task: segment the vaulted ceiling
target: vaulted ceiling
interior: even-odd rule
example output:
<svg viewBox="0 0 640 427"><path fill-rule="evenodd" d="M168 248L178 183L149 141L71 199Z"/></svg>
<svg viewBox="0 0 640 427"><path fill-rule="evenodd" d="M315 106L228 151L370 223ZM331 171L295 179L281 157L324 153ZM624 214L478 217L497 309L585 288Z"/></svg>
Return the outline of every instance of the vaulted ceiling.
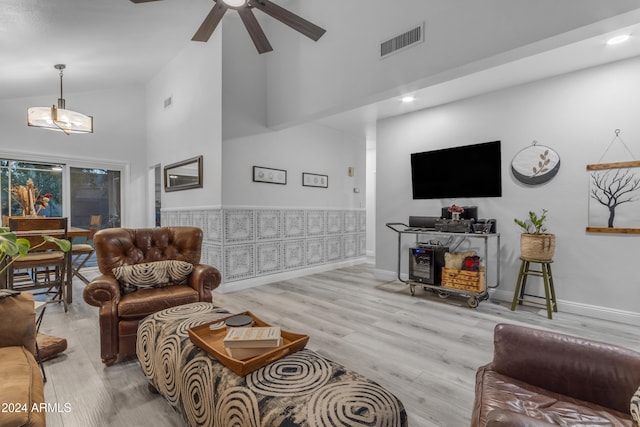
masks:
<svg viewBox="0 0 640 427"><path fill-rule="evenodd" d="M584 50L600 34L614 32L619 28L635 29L633 25L640 23L640 3L636 0L501 0L402 0L391 2L380 0L273 0L326 29L327 33L321 40L305 45L305 55L313 57L316 49L326 68L343 67L339 72L348 73L349 61L331 64L331 58L357 57L358 49L376 49L381 41L410 24L425 21L429 56L423 60L430 65L415 73L395 73L382 66L372 72L387 73L377 94L367 88L353 103L339 102L339 110L349 107L352 122L366 116L398 114L411 107L398 107L393 84L413 92L439 89L453 79L470 78L508 64L513 68L518 61L521 75L527 79L569 71L567 60L582 67L640 54L638 44L612 54ZM212 0L168 0L139 4L123 0L0 0L0 99L57 94L58 74L52 65L65 62L65 93L98 90L133 84L143 84L190 42L191 38L212 6ZM291 44L278 38L304 37L292 31L282 31L276 27L280 24L257 14L276 52L288 49ZM256 52L248 37L244 42L232 44ZM224 17L233 25L243 25L236 15ZM502 80L512 77L518 67L502 72ZM338 126L348 115L327 119ZM345 112L325 108L326 116ZM479 82L469 80L467 84L477 91ZM526 62L525 58L537 58L544 62ZM497 73L490 79L495 87Z"/></svg>

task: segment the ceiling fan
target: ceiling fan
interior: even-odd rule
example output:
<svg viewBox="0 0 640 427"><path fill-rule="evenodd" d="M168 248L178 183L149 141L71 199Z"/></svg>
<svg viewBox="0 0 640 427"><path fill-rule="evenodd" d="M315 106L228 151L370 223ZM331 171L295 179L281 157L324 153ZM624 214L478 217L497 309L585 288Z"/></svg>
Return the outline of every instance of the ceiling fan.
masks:
<svg viewBox="0 0 640 427"><path fill-rule="evenodd" d="M325 33L324 29L277 5L268 0L214 0L215 4L192 38L193 41L206 42L211 36L227 10L236 9L256 48L260 54L272 51L273 49L255 16L252 9L255 8L278 20L306 36L316 41ZM134 3L143 3L160 0L130 0Z"/></svg>

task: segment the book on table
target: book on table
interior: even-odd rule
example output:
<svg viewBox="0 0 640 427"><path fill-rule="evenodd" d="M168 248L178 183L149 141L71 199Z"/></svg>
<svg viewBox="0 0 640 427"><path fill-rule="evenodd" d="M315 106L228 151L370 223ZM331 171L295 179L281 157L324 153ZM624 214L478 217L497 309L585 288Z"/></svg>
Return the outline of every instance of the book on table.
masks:
<svg viewBox="0 0 640 427"><path fill-rule="evenodd" d="M229 329L223 341L224 348L227 354L233 358L242 360L258 356L274 349L281 345L281 332L279 327L235 327Z"/></svg>
<svg viewBox="0 0 640 427"><path fill-rule="evenodd" d="M241 327L239 328L229 328L223 342L224 348L272 348L280 346L281 340L281 332L279 327Z"/></svg>
<svg viewBox="0 0 640 427"><path fill-rule="evenodd" d="M231 357L238 360L245 360L253 358L269 352L273 350L278 347L249 348L226 348L225 346L224 351Z"/></svg>

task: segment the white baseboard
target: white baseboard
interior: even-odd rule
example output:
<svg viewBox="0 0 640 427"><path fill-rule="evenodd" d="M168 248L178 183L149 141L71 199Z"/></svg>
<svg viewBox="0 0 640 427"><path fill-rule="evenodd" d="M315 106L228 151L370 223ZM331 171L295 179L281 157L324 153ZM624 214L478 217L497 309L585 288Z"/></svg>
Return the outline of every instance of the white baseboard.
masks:
<svg viewBox="0 0 640 427"><path fill-rule="evenodd" d="M595 318L603 320L612 321L636 326L640 326L640 313L638 313L610 308L586 304L565 300L558 299L557 302L559 309L561 312ZM513 301L513 292L496 289L489 292L492 299L508 302Z"/></svg>
<svg viewBox="0 0 640 427"><path fill-rule="evenodd" d="M586 304L565 300L557 300L557 304L562 312L572 314L632 325L635 326L640 326L640 313L633 312ZM513 291L508 291L497 289L488 291L491 299L509 302L513 301ZM397 273L392 271L375 269L374 274L377 279L388 281L397 280ZM408 275L403 273L400 277L404 280L408 280Z"/></svg>
<svg viewBox="0 0 640 427"><path fill-rule="evenodd" d="M251 288L278 281L284 281L304 276L323 272L356 265L366 263L367 259L363 257L334 263L320 265L312 267L273 274L237 281L223 283L214 291L221 293L229 293Z"/></svg>

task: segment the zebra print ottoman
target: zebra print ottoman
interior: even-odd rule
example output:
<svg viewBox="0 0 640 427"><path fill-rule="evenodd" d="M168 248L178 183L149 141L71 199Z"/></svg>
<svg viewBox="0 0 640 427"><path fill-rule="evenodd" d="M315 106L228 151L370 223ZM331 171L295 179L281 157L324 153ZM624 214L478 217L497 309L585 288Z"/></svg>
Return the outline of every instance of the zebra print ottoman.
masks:
<svg viewBox="0 0 640 427"><path fill-rule="evenodd" d="M137 355L144 373L150 383L186 420L190 426L233 427L407 427L407 415L401 402L392 394L377 384L307 349L285 357L244 377L239 376L191 343L187 332L190 327L209 322L229 314L229 312L210 303L198 302L164 310L149 316L139 325L137 341Z"/></svg>

